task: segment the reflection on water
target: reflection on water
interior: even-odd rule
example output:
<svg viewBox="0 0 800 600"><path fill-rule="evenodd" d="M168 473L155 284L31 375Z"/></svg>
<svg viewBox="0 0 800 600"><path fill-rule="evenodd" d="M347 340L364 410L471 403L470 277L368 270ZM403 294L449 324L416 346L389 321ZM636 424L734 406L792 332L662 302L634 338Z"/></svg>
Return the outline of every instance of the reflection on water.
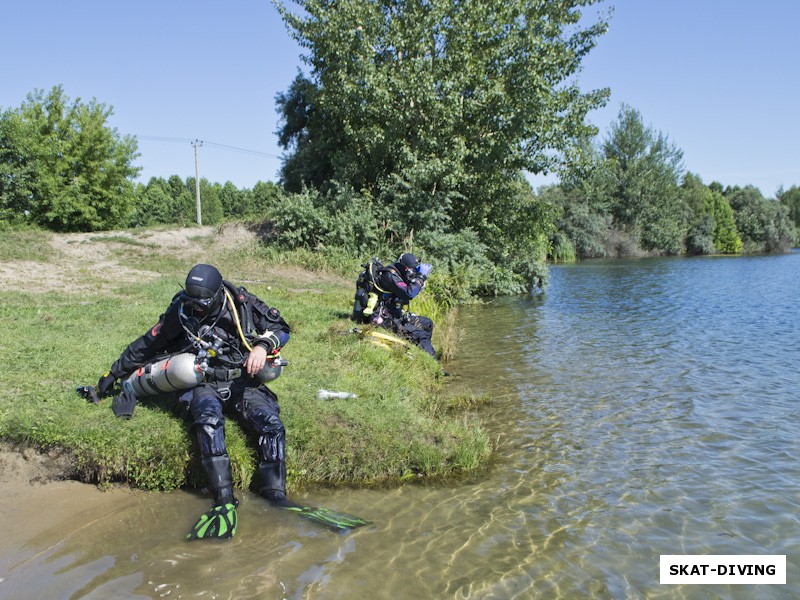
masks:
<svg viewBox="0 0 800 600"><path fill-rule="evenodd" d="M73 524L30 541L22 561L9 566L0 585L0 597L85 598L785 598L799 597L800 439L799 383L800 325L796 307L800 292L800 253L776 257L673 259L586 263L552 269L552 284L544 297L506 299L462 310L463 350L451 366L453 391L463 387L490 394L494 403L480 414L499 447L491 468L469 481L443 486L408 485L392 490L308 490L306 501L367 517L376 524L342 535L266 507L259 498L246 494L240 508L240 533L230 543L190 543L181 541L193 518L205 510L207 499L187 494L144 494L102 514L88 528ZM786 586L660 586L658 580L660 554L787 554Z"/></svg>

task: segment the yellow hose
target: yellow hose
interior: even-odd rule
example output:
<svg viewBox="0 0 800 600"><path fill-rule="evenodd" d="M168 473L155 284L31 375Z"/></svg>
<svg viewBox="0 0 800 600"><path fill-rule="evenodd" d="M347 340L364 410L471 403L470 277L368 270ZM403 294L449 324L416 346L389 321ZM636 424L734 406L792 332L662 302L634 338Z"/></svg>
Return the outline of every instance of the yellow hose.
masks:
<svg viewBox="0 0 800 600"><path fill-rule="evenodd" d="M233 299L227 289L226 287L224 290L227 298L231 305L231 308L239 335L247 350L252 352L252 348L247 341L243 332L235 303L234 303Z"/></svg>

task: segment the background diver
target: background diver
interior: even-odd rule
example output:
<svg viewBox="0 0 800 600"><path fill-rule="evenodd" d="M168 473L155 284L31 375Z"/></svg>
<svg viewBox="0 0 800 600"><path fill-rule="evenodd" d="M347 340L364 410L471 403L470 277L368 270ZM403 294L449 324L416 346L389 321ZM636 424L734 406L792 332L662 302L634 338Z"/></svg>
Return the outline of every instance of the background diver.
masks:
<svg viewBox="0 0 800 600"><path fill-rule="evenodd" d="M429 263L421 263L413 253L403 253L396 262L384 266L376 258L364 265L365 269L357 279L352 319L359 323L367 323L386 328L403 337L407 338L436 359L437 354L432 344L433 322L430 318L407 311L404 307L423 290L432 267Z"/></svg>

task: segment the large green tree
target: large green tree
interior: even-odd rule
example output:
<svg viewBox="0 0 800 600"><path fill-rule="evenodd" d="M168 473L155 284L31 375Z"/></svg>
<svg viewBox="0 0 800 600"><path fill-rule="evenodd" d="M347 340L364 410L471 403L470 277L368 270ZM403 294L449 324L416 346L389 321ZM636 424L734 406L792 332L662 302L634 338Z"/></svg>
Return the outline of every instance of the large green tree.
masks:
<svg viewBox="0 0 800 600"><path fill-rule="evenodd" d="M787 209L789 218L791 219L796 229L800 232L800 187L796 186L791 186L788 190L780 189L777 194L777 198ZM796 240L796 243L800 243L800 240Z"/></svg>
<svg viewBox="0 0 800 600"><path fill-rule="evenodd" d="M296 13L278 0L273 0L296 40L305 49L309 75L299 74L289 90L276 98L283 122L279 137L287 152L281 176L288 189L298 191L303 185L323 190L337 180L375 201L386 218L406 231L455 231L469 227L486 240L523 248L545 232L544 213L522 181L522 171L541 172L555 169L564 162L576 140L593 130L584 122L587 112L606 103L607 89L582 93L575 79L582 61L608 26L603 16L586 25L580 10L594 0L546 1L510 0L506 2L434 0L296 0Z"/></svg>
<svg viewBox="0 0 800 600"><path fill-rule="evenodd" d="M681 253L688 214L679 189L682 172L682 151L669 141L666 136L645 125L639 111L623 104L616 122L612 124L602 148L612 180L611 199L611 209L615 224L638 236L641 246L646 250L655 250L673 254Z"/></svg>
<svg viewBox="0 0 800 600"><path fill-rule="evenodd" d="M759 190L753 186L735 187L725 189L725 195L734 212L737 228L741 235L744 252L780 252L790 248L794 244L796 236L796 230L790 218L787 206L776 200L765 199Z"/></svg>
<svg viewBox="0 0 800 600"><path fill-rule="evenodd" d="M140 170L132 164L138 155L136 138L121 135L107 123L114 110L95 100L85 103L78 99L70 102L61 86L55 86L46 94L41 90L33 91L19 108L4 110L0 115L0 219L26 221L58 231L79 231L107 229L126 224L133 194L133 179Z"/></svg>
<svg viewBox="0 0 800 600"><path fill-rule="evenodd" d="M689 213L686 241L686 251L690 254L710 254L715 252L733 254L741 252L743 244L738 232L732 208L717 186L705 186L697 175L687 173L681 186L682 194Z"/></svg>

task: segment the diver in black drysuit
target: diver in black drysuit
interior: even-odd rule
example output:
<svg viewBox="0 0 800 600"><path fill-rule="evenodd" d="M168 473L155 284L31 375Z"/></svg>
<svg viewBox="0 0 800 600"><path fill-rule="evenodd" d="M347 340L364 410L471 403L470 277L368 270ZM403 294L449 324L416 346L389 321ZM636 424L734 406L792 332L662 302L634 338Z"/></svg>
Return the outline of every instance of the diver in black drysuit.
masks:
<svg viewBox="0 0 800 600"><path fill-rule="evenodd" d="M185 291L178 293L154 327L129 345L98 384L99 396L107 396L115 382L123 379L137 369L167 355L183 352L198 352L198 339L218 344L217 357L210 363L214 370L206 375L204 381L192 389L177 392L176 410L184 416L189 415L199 444L202 464L214 497L215 506L235 505L230 463L226 448L223 411L231 414L250 432L258 436L258 472L261 495L279 507L286 503L285 431L275 393L253 378L289 340L290 328L276 309L268 306L256 296L223 280L218 270L211 265L199 264L192 268L187 277ZM237 311L238 325L233 311Z"/></svg>
<svg viewBox="0 0 800 600"><path fill-rule="evenodd" d="M424 263L420 264L416 256L409 253L403 253L396 262L381 268L375 273L370 286L377 295L378 299L371 315L365 315L364 310L368 303L368 290L357 286L353 315L354 320L364 323L371 323L389 329L398 334L409 339L427 353L437 359L437 354L432 344L433 321L429 318L402 310L407 304L421 292L424 287L431 268L430 264Z"/></svg>

